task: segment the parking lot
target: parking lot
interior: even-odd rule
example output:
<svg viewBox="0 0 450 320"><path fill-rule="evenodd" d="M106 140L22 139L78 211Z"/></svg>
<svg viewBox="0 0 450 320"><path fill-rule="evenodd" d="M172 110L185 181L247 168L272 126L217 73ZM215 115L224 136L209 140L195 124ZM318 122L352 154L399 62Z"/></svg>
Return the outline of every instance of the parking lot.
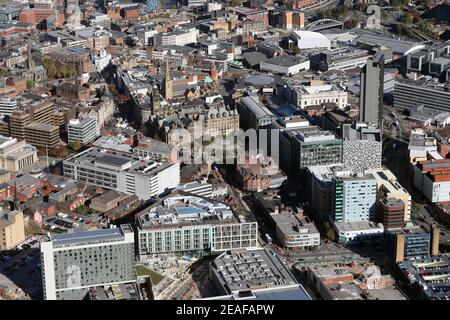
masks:
<svg viewBox="0 0 450 320"><path fill-rule="evenodd" d="M33 238L28 242L30 243L20 246L17 250L4 251L0 253L0 287L6 289L7 293L10 298L23 299L37 299L41 298L41 272L40 265L39 244L37 239Z"/></svg>

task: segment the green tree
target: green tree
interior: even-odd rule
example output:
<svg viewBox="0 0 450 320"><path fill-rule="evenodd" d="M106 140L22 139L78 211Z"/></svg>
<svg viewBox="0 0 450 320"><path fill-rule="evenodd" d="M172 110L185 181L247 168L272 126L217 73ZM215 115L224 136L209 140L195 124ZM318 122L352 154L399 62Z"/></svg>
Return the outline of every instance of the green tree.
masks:
<svg viewBox="0 0 450 320"><path fill-rule="evenodd" d="M80 141L76 140L78 141L73 142L71 145L72 150L76 152L77 152L81 149L82 145L81 145Z"/></svg>
<svg viewBox="0 0 450 320"><path fill-rule="evenodd" d="M33 88L35 84L33 80L27 80L26 83L27 89L29 89Z"/></svg>
<svg viewBox="0 0 450 320"><path fill-rule="evenodd" d="M295 56L296 55L301 53L301 49L296 46L292 48L292 50Z"/></svg>
<svg viewBox="0 0 450 320"><path fill-rule="evenodd" d="M414 17L411 13L406 13L403 18L403 23L408 24L409 24L413 23Z"/></svg>

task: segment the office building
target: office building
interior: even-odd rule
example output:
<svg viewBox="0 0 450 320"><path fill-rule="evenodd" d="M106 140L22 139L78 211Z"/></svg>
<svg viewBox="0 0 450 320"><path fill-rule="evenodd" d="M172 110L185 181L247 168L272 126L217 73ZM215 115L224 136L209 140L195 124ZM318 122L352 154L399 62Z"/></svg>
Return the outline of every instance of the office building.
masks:
<svg viewBox="0 0 450 320"><path fill-rule="evenodd" d="M332 206L331 217L334 222L347 222L374 221L376 209L377 191L377 183L375 179L372 175L355 174L348 169L342 168L342 170L334 170L334 175L332 179Z"/></svg>
<svg viewBox="0 0 450 320"><path fill-rule="evenodd" d="M7 171L14 172L18 172L22 170L31 166L38 161L37 152L35 147L28 144L23 140L19 141L15 138L0 136L0 168Z"/></svg>
<svg viewBox="0 0 450 320"><path fill-rule="evenodd" d="M177 187L177 191L178 190L196 195L203 197L210 198L212 197L212 185L209 183L202 183L195 181L194 182L184 183L186 184L181 184Z"/></svg>
<svg viewBox="0 0 450 320"><path fill-rule="evenodd" d="M215 290L219 296L215 299L239 300L239 297L247 296L247 299L259 299L270 300L274 299L291 300L311 300L310 296L300 284L298 284L294 277L277 254L268 249L259 249L255 250L235 250L225 252L216 258L210 265L209 276ZM231 296L226 299L226 295Z"/></svg>
<svg viewBox="0 0 450 320"><path fill-rule="evenodd" d="M405 205L403 201L399 199L387 197L381 199L380 204L381 209L380 210L379 217L377 217L377 220L380 221L387 230L391 229L395 229L404 227L405 223L404 214L405 209Z"/></svg>
<svg viewBox="0 0 450 320"><path fill-rule="evenodd" d="M151 197L159 195L167 190L178 186L180 178L180 167L178 162L174 163L168 162L159 162L141 158L130 153L120 152L93 147L64 160L63 164L64 168L64 175L78 181L82 181L108 189L116 190L126 194L135 195L142 199L150 199Z"/></svg>
<svg viewBox="0 0 450 320"><path fill-rule="evenodd" d="M422 105L427 108L444 111L449 111L450 101L450 92L448 89L448 85L444 84L438 84L424 81L402 80L395 83L393 99L394 97L394 107L402 109L412 109Z"/></svg>
<svg viewBox="0 0 450 320"><path fill-rule="evenodd" d="M311 249L320 246L320 234L315 225L302 215L288 213L286 214L275 214L271 216L276 225L276 238L284 249L296 251L300 250Z"/></svg>
<svg viewBox="0 0 450 320"><path fill-rule="evenodd" d="M422 227L409 224L406 227L399 229L386 230L385 238L386 240L387 249L391 259L396 263L403 261L408 258L424 256L430 256L431 242L431 238L430 233L425 230Z"/></svg>
<svg viewBox="0 0 450 320"><path fill-rule="evenodd" d="M424 161L428 160L428 155L439 155L437 144L437 140L434 136L430 136L425 133L422 129L414 129L411 131L410 140L408 146L409 160L410 164L415 164L420 161ZM436 156L432 156L432 158L436 158Z"/></svg>
<svg viewBox="0 0 450 320"><path fill-rule="evenodd" d="M369 59L372 55L366 50L359 49L351 46L340 46L340 47L314 54L312 54L311 59L311 69L324 72L332 70L340 70L344 71L364 67Z"/></svg>
<svg viewBox="0 0 450 320"><path fill-rule="evenodd" d="M238 222L234 213L229 206L213 200L178 191L172 193L136 215L136 222L138 226L138 235L139 255L148 255L162 253L180 253L187 252L202 255L236 249L254 248L258 247L258 234L256 222Z"/></svg>
<svg viewBox="0 0 450 320"><path fill-rule="evenodd" d="M10 250L24 241L25 241L25 228L23 212L15 210L10 212L2 208L0 212L0 251L6 250Z"/></svg>
<svg viewBox="0 0 450 320"><path fill-rule="evenodd" d="M342 140L337 138L335 134L329 131L324 131L316 126L309 126L307 127L297 128L290 130L285 130L280 133L280 163L281 167L284 172L295 172L300 173L309 166L335 164L342 163Z"/></svg>
<svg viewBox="0 0 450 320"><path fill-rule="evenodd" d="M384 77L384 57L382 53L377 53L374 57L369 59L361 71L360 92L360 122L367 122L382 125L383 105Z"/></svg>
<svg viewBox="0 0 450 320"><path fill-rule="evenodd" d="M44 300L81 300L86 297L91 287L125 283L135 281L134 260L134 233L130 225L121 225L120 227L111 229L103 229L87 232L77 232L50 236L40 243L43 289Z"/></svg>
<svg viewBox="0 0 450 320"><path fill-rule="evenodd" d="M0 97L0 117L6 116L10 116L13 112L14 111L18 109L18 106L17 101L18 100L7 97Z"/></svg>
<svg viewBox="0 0 450 320"><path fill-rule="evenodd" d="M33 122L24 127L25 133L25 138L27 142L35 146L40 147L51 148L60 142L59 132L60 133L58 126L45 123Z"/></svg>
<svg viewBox="0 0 450 320"><path fill-rule="evenodd" d="M414 179L414 186L423 193L426 198L433 203L450 201L450 159L444 159L442 160L434 160L420 161L413 167Z"/></svg>
<svg viewBox="0 0 450 320"><path fill-rule="evenodd" d="M68 143L71 144L77 141L82 145L86 145L96 139L98 130L97 131L97 126L96 119L92 117L87 117L83 119L74 119L70 120L67 127L68 133Z"/></svg>
<svg viewBox="0 0 450 320"><path fill-rule="evenodd" d="M407 190L398 182L397 178L391 171L387 169L380 168L378 169L372 169L367 171L366 173L370 173L377 181L377 201L382 202L387 200L391 198L399 200L403 202L403 216L402 223L405 224L410 221L411 209L411 196ZM384 212L382 206L379 210L379 214L382 214ZM389 227L385 225L386 229ZM397 204L395 208L398 208Z"/></svg>

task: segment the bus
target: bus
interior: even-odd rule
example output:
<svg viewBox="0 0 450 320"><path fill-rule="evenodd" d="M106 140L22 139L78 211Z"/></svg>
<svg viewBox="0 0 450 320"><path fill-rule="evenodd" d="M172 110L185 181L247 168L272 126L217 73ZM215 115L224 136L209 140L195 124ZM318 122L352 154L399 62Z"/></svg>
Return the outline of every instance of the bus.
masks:
<svg viewBox="0 0 450 320"><path fill-rule="evenodd" d="M272 243L272 239L269 235L269 234L266 233L265 235L265 239L267 243L271 245Z"/></svg>

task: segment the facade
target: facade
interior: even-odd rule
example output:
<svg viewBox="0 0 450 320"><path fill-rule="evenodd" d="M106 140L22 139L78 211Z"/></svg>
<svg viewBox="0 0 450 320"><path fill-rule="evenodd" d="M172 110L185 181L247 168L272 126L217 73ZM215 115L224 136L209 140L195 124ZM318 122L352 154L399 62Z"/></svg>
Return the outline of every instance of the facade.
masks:
<svg viewBox="0 0 450 320"><path fill-rule="evenodd" d="M35 147L28 144L23 140L18 142L16 138L9 138L0 136L0 169L12 172L18 172L33 165L34 163L38 161L37 152Z"/></svg>
<svg viewBox="0 0 450 320"><path fill-rule="evenodd" d="M197 38L199 34L199 30L195 28L191 28L184 30L176 30L171 32L165 33L161 33L155 34L153 38L154 46L159 46L174 45L183 46L188 44L197 43Z"/></svg>
<svg viewBox="0 0 450 320"><path fill-rule="evenodd" d="M444 159L442 160L434 160L420 161L413 167L414 179L414 186L419 189L428 200L434 203L439 202L445 202L450 201L450 159Z"/></svg>
<svg viewBox="0 0 450 320"><path fill-rule="evenodd" d="M287 75L287 76L294 75L298 73L303 70L309 70L310 66L310 63L308 59L295 57L291 56L276 56L272 58L265 61L260 61L260 70L268 71L273 73Z"/></svg>
<svg viewBox="0 0 450 320"><path fill-rule="evenodd" d="M13 112L13 111L18 109L18 107L17 100L7 97L0 97L0 116L10 116Z"/></svg>
<svg viewBox="0 0 450 320"><path fill-rule="evenodd" d="M378 52L374 57L369 59L361 72L360 99L360 121L382 125L382 120L384 80L384 55Z"/></svg>
<svg viewBox="0 0 450 320"><path fill-rule="evenodd" d="M388 252L390 253L392 260L396 263L412 257L421 257L430 255L431 243L431 235L419 226L408 225L405 228L388 230L385 235Z"/></svg>
<svg viewBox="0 0 450 320"><path fill-rule="evenodd" d="M427 108L444 111L449 111L450 99L450 92L446 86L447 85L442 85L430 84L423 81L403 80L395 82L394 93L394 107L404 109L412 109L420 105L422 105Z"/></svg>
<svg viewBox="0 0 450 320"><path fill-rule="evenodd" d="M359 171L375 168L380 168L382 164L382 137L381 130L376 126L372 126L365 123L357 123L349 124L343 123L341 127L343 143L343 164L347 167Z"/></svg>
<svg viewBox="0 0 450 320"><path fill-rule="evenodd" d="M198 196L176 191L136 215L136 220L138 227L138 250L140 255L177 252L193 252L201 255L235 249L254 248L258 246L257 235L257 222L238 222L235 217L230 207L222 203Z"/></svg>
<svg viewBox="0 0 450 320"><path fill-rule="evenodd" d="M297 215L289 214L276 214L271 216L276 224L276 237L283 248L294 251L299 250L309 249L320 246L320 234L314 223L310 222L304 218Z"/></svg>
<svg viewBox="0 0 450 320"><path fill-rule="evenodd" d="M76 141L80 142L81 145L85 145L91 142L96 139L98 130L97 131L97 126L96 119L92 117L87 117L83 119L74 119L70 120L67 127L68 133L68 143L70 144Z"/></svg>
<svg viewBox="0 0 450 320"><path fill-rule="evenodd" d="M25 133L25 139L31 144L35 146L42 147L46 147L50 148L53 147L60 142L59 132L59 128L57 126L44 123L34 122L29 124L24 127Z"/></svg>
<svg viewBox="0 0 450 320"><path fill-rule="evenodd" d="M335 170L332 182L332 211L331 218L336 222L355 222L373 220L375 219L377 194L377 184L375 179L372 175L353 174L349 171L344 170L340 171Z"/></svg>
<svg viewBox="0 0 450 320"><path fill-rule="evenodd" d="M5 250L10 250L24 241L25 241L25 229L23 212L19 211L14 211L8 212L3 210L0 214L0 251Z"/></svg>
<svg viewBox="0 0 450 320"><path fill-rule="evenodd" d="M134 234L130 225L123 225L118 228L112 229L105 229L87 232L78 232L51 236L40 244L44 300L83 300L92 286L117 284L135 281L134 260Z"/></svg>
<svg viewBox="0 0 450 320"><path fill-rule="evenodd" d="M380 217L378 219L383 225L387 230L392 229L402 228L405 224L404 216L405 206L404 202L402 200L395 198L391 198L383 198L380 203L381 209Z"/></svg>
<svg viewBox="0 0 450 320"><path fill-rule="evenodd" d="M323 131L318 127L312 125L307 127L289 130L285 130L280 133L280 164L284 172L299 172L305 170L308 166L337 164L342 162L342 140L337 138L334 133L327 131Z"/></svg>
<svg viewBox="0 0 450 320"><path fill-rule="evenodd" d="M168 162L159 162L141 159L133 154L124 152L107 151L100 148L94 147L77 154L63 162L64 170L64 175L78 181L82 181L108 189L116 190L131 195L135 195L142 199L149 199L162 193L169 189L174 188L179 184L180 174L180 167L178 162L174 163Z"/></svg>

